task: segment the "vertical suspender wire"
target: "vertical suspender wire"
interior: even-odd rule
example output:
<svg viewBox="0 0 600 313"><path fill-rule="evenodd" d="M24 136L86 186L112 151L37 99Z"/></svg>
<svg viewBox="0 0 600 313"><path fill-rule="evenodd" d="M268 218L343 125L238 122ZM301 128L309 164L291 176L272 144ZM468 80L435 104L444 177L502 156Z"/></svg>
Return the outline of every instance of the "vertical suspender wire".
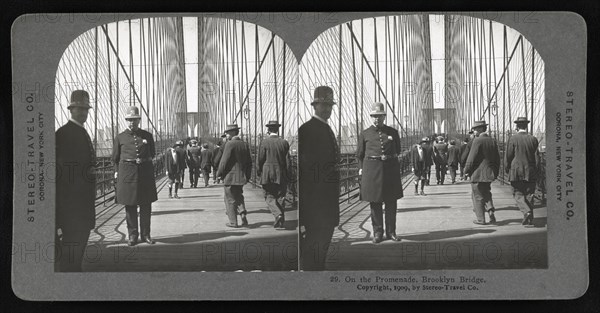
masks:
<svg viewBox="0 0 600 313"><path fill-rule="evenodd" d="M507 59L506 72L506 78L507 76L506 83L508 88L507 89L508 111L509 117L508 124L510 125L508 134L509 136L509 140L512 133L512 114L511 95L510 72L510 63L511 59ZM504 37L507 38L506 26L504 26ZM506 45L505 48L505 53L508 54L508 45ZM507 39L504 40L507 41Z"/></svg>
<svg viewBox="0 0 600 313"><path fill-rule="evenodd" d="M503 110L503 115L502 122L503 120L502 140L504 144L504 151L506 151L506 94L506 80L503 80L503 104L502 102ZM503 40L503 68L506 68L507 64L506 62L507 50L506 25L503 28L504 33ZM501 157L502 167L502 173L504 173L504 169L506 168L505 157ZM502 179L500 184L504 185L504 180Z"/></svg>
<svg viewBox="0 0 600 313"><path fill-rule="evenodd" d="M523 97L524 102L523 107L524 107L525 115L523 116L527 117L528 116L527 107L527 101L526 84L525 63L524 44L524 40L521 40L521 51L522 59L521 58L522 63L523 89L524 94Z"/></svg>
<svg viewBox="0 0 600 313"><path fill-rule="evenodd" d="M385 16L384 19L384 58L385 78L385 94L388 95L388 62L389 60L387 56L389 32L388 26L389 26L388 20L388 16ZM394 100L392 98L392 106L393 104Z"/></svg>
<svg viewBox="0 0 600 313"><path fill-rule="evenodd" d="M273 66L273 78L275 83L274 87L275 107L276 112L275 113L276 118L279 119L279 108L277 86L277 82L276 61L276 52L275 43L274 41L272 46ZM274 32L271 32L272 36L274 36Z"/></svg>
<svg viewBox="0 0 600 313"><path fill-rule="evenodd" d="M117 64L116 69L116 75L115 73L116 79L116 91L115 116L116 124L115 133L118 134L119 132L119 105L120 91L121 89L119 85L119 68ZM117 20L116 25L116 60L118 60L120 56L119 55L119 23ZM108 40L108 32L106 35ZM115 136L113 136L114 140Z"/></svg>
<svg viewBox="0 0 600 313"><path fill-rule="evenodd" d="M374 50L375 72L375 78L378 82L379 80L379 65L378 50L377 41L378 43L377 28L377 19L373 17L374 29ZM374 96L373 100L379 102L380 100L380 94L377 89L377 85L375 85L374 88Z"/></svg>
<svg viewBox="0 0 600 313"><path fill-rule="evenodd" d="M342 108L341 110L342 102L342 24L340 24L338 29L339 29L339 82L339 86L338 109L338 146L341 150L342 141L341 139L342 122Z"/></svg>
<svg viewBox="0 0 600 313"><path fill-rule="evenodd" d="M361 111L360 115L361 119L360 124L361 122L361 129L364 128L364 88L365 90L364 83L364 61L365 60L361 59L361 76L360 74L361 80L361 100L360 105ZM361 19L361 47L364 46L364 19ZM354 47L354 44L351 40L351 42Z"/></svg>
<svg viewBox="0 0 600 313"><path fill-rule="evenodd" d="M94 31L95 41L95 71L94 94L94 99L95 103L94 108L94 150L97 156L97 143L98 141L97 134L98 126L97 128L98 118L98 107L99 103L98 98L98 27L95 27Z"/></svg>
<svg viewBox="0 0 600 313"><path fill-rule="evenodd" d="M258 84L254 86L254 105L255 103L254 112L254 146L258 148L258 126L257 128L258 122L258 90L261 86ZM259 53L259 45L258 26L259 25L255 24L255 59L254 57L255 68L254 72L256 76L260 75L258 71ZM255 168L258 168L258 157L255 160ZM261 126L262 128L262 123Z"/></svg>
<svg viewBox="0 0 600 313"><path fill-rule="evenodd" d="M355 122L355 137L358 141L358 137L360 133L359 126L358 121L359 123L358 116L358 106L357 91L356 72L355 53L354 49L354 45L351 41L350 45L351 45L352 62L353 68L352 66L353 74L353 78L354 100ZM352 28L352 22L349 22L348 24L350 28L351 30Z"/></svg>
<svg viewBox="0 0 600 313"><path fill-rule="evenodd" d="M286 104L285 100L286 80L286 46L285 42L282 43L283 57L283 71L282 76L283 74L282 81L282 114L281 127L282 131L281 134L281 138L285 138L285 112Z"/></svg>
<svg viewBox="0 0 600 313"><path fill-rule="evenodd" d="M490 23L490 40L491 44L490 48L491 54L490 58L491 58L490 66L494 65L493 66L493 84L497 89L496 82L497 84L496 77L497 75L496 70L495 51L494 38L493 34L492 29L493 26L491 20ZM499 113L498 102L496 92L494 92L496 112L496 127L495 138L497 142L499 139L499 137L498 133L500 129L499 122Z"/></svg>
<svg viewBox="0 0 600 313"><path fill-rule="evenodd" d="M532 70L531 77L531 115L530 130L530 134L534 135L533 134L534 130L534 83L535 75L534 77L535 71L535 50L532 44L531 47L532 60L531 58L532 65L531 70Z"/></svg>

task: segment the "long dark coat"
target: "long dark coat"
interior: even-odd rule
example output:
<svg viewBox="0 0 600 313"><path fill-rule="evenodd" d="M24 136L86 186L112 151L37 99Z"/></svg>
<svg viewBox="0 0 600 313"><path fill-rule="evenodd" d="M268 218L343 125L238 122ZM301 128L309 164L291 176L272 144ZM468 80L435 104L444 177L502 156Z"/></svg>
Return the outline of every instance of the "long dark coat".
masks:
<svg viewBox="0 0 600 313"><path fill-rule="evenodd" d="M218 168L222 154L223 151L221 146L216 146L216 144L212 152L213 156L213 160L212 161L213 167L215 170L215 172Z"/></svg>
<svg viewBox="0 0 600 313"><path fill-rule="evenodd" d="M205 169L210 171L210 170L212 166L212 162L213 158L212 151L208 149L202 149L200 153L200 156L199 165L201 169Z"/></svg>
<svg viewBox="0 0 600 313"><path fill-rule="evenodd" d="M95 199L96 195L95 186L96 181L94 172L95 162L95 154L90 137L85 129L70 121L58 129L56 135L56 227L65 230L89 230L95 228Z"/></svg>
<svg viewBox="0 0 600 313"><path fill-rule="evenodd" d="M433 156L434 162L435 164L446 165L448 160L448 144L441 142L433 145L434 157Z"/></svg>
<svg viewBox="0 0 600 313"><path fill-rule="evenodd" d="M537 150L539 144L537 138L525 132L519 132L511 137L506 148L506 171L509 175L509 181L524 181L533 182L537 181L540 159Z"/></svg>
<svg viewBox="0 0 600 313"><path fill-rule="evenodd" d="M432 150L429 145L425 144L421 145L422 148L423 162L420 162L420 159L418 149L418 145L414 145L411 150L411 162L413 169L414 175L423 178L425 174L425 172L432 163Z"/></svg>
<svg viewBox="0 0 600 313"><path fill-rule="evenodd" d="M460 148L456 145L449 145L448 150L448 154L447 165L452 167L456 169L457 168L460 161L460 156L461 158L460 152Z"/></svg>
<svg viewBox="0 0 600 313"><path fill-rule="evenodd" d="M387 156L398 155L401 151L400 138L397 130L384 124L379 130L374 126L367 128L359 135L357 151L357 157L359 166L362 170L361 187L360 196L361 200L372 202L382 202L395 200L403 197L403 192L400 169L400 165L397 157L389 157L385 161L369 159L369 156L389 155Z"/></svg>
<svg viewBox="0 0 600 313"><path fill-rule="evenodd" d="M152 203L157 200L157 193L155 181L153 164L151 160L155 154L155 147L152 134L139 128L136 132L126 129L115 138L114 142L112 158L115 165L115 171L118 171L116 194L116 203L126 205L135 205ZM135 159L138 158L149 160L138 164L123 161L127 159Z"/></svg>
<svg viewBox="0 0 600 313"><path fill-rule="evenodd" d="M219 165L217 172L217 177L222 177L224 185L245 185L251 176L252 161L248 144L240 139L240 137L236 136L226 143Z"/></svg>
<svg viewBox="0 0 600 313"><path fill-rule="evenodd" d="M474 140L466 162L465 171L466 174L472 177L471 181L474 183L481 182L493 182L497 177L499 173L500 160L498 148L496 142L486 133L482 133L476 138Z"/></svg>
<svg viewBox="0 0 600 313"><path fill-rule="evenodd" d="M339 213L340 173L336 166L340 160L339 149L334 135L329 125L313 117L299 128L298 135L299 169L299 225L316 228L325 228L337 226L339 222Z"/></svg>
<svg viewBox="0 0 600 313"><path fill-rule="evenodd" d="M186 168L185 159L185 153L183 149L171 148L167 148L164 157L166 170L171 174L176 174L182 172ZM173 149L175 151L176 155L175 159L177 160L176 163L173 157L172 153Z"/></svg>
<svg viewBox="0 0 600 313"><path fill-rule="evenodd" d="M259 150L257 175L261 177L260 182L261 185L272 184L276 184L283 185L287 184L288 179L287 166L288 162L289 143L285 140L277 136L270 136L262 141Z"/></svg>

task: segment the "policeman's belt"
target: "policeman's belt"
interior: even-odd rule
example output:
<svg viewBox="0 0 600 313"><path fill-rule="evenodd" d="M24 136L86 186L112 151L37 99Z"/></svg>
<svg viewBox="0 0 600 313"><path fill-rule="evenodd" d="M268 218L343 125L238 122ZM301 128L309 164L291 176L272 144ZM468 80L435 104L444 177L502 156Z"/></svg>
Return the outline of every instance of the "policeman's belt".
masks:
<svg viewBox="0 0 600 313"><path fill-rule="evenodd" d="M375 160L385 161L389 159L394 159L398 157L398 154L394 154L392 155L387 155L369 156L367 157L368 159Z"/></svg>
<svg viewBox="0 0 600 313"><path fill-rule="evenodd" d="M134 159L122 159L123 162L133 163L138 165L143 163L146 162L150 162L151 160L151 158L138 158Z"/></svg>

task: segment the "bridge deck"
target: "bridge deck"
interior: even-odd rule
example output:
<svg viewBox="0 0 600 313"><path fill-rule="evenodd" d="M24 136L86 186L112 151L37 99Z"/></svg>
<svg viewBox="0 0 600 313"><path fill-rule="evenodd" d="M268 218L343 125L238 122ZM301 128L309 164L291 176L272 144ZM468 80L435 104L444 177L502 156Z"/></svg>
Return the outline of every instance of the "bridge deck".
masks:
<svg viewBox="0 0 600 313"><path fill-rule="evenodd" d="M371 242L372 230L368 203L364 202L342 206L341 225L335 230L326 265L327 270L383 270L426 269L489 268L547 268L547 247L546 208L539 205L534 209L534 227L526 228L521 225L522 216L513 199L511 187L496 182L491 185L497 221L496 225L477 225L472 223L474 216L472 208L470 182L458 182L454 184L434 185L425 187L426 196L415 196L412 182L405 190L405 197L398 200L397 221L397 234L402 238L400 242L385 241L376 245Z"/></svg>
<svg viewBox="0 0 600 313"><path fill-rule="evenodd" d="M248 184L244 188L245 201L248 212L249 227L237 229L226 227L227 218L225 213L223 185L211 185L207 188L183 189L178 192L181 199L168 199L168 189L164 178L157 182L159 200L152 204L151 233L156 242L155 246L141 243L133 247L127 247L127 232L124 207L120 205L98 206L96 220L96 229L92 231L83 264L83 271L194 271L275 270L288 271L297 269L297 209L287 206L285 230L277 230L272 227L274 219L265 203L261 189Z"/></svg>

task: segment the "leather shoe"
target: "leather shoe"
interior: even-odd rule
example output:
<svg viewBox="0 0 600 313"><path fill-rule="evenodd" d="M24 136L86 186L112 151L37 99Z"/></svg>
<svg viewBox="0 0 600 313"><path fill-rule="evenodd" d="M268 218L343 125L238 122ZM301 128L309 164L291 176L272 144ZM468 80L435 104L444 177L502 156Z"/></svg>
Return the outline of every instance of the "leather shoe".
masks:
<svg viewBox="0 0 600 313"><path fill-rule="evenodd" d="M246 217L246 215L242 215L241 219L242 221L241 226L243 227L247 227L249 225L248 221Z"/></svg>
<svg viewBox="0 0 600 313"><path fill-rule="evenodd" d="M180 199L180 198L176 193L174 196L175 199Z"/></svg>
<svg viewBox="0 0 600 313"><path fill-rule="evenodd" d="M496 222L495 214L491 211L490 210L489 217L489 223L491 224L495 224Z"/></svg>
<svg viewBox="0 0 600 313"><path fill-rule="evenodd" d="M423 190L421 190L420 195L422 196L426 196L426 195Z"/></svg>
<svg viewBox="0 0 600 313"><path fill-rule="evenodd" d="M474 225L475 224L482 225L487 225L485 221L473 220Z"/></svg>
<svg viewBox="0 0 600 313"><path fill-rule="evenodd" d="M135 246L137 244L138 238L136 237L130 237L128 241L128 246Z"/></svg>
<svg viewBox="0 0 600 313"><path fill-rule="evenodd" d="M383 241L382 234L375 234L372 240L374 244L377 244Z"/></svg>
<svg viewBox="0 0 600 313"><path fill-rule="evenodd" d="M524 217L523 222L522 220L522 225L526 226L533 225L533 212L527 212Z"/></svg>
<svg viewBox="0 0 600 313"><path fill-rule="evenodd" d="M142 237L142 241L143 241L149 244L155 244L155 242L149 235L147 236Z"/></svg>
<svg viewBox="0 0 600 313"><path fill-rule="evenodd" d="M388 240L397 241L401 241L401 239L394 233L389 233L385 235Z"/></svg>
<svg viewBox="0 0 600 313"><path fill-rule="evenodd" d="M284 221L284 216L283 214L279 214L276 219L273 227L276 228L284 228L283 226L285 222Z"/></svg>
<svg viewBox="0 0 600 313"><path fill-rule="evenodd" d="M233 228L238 228L238 225L233 223L226 223L225 226Z"/></svg>

